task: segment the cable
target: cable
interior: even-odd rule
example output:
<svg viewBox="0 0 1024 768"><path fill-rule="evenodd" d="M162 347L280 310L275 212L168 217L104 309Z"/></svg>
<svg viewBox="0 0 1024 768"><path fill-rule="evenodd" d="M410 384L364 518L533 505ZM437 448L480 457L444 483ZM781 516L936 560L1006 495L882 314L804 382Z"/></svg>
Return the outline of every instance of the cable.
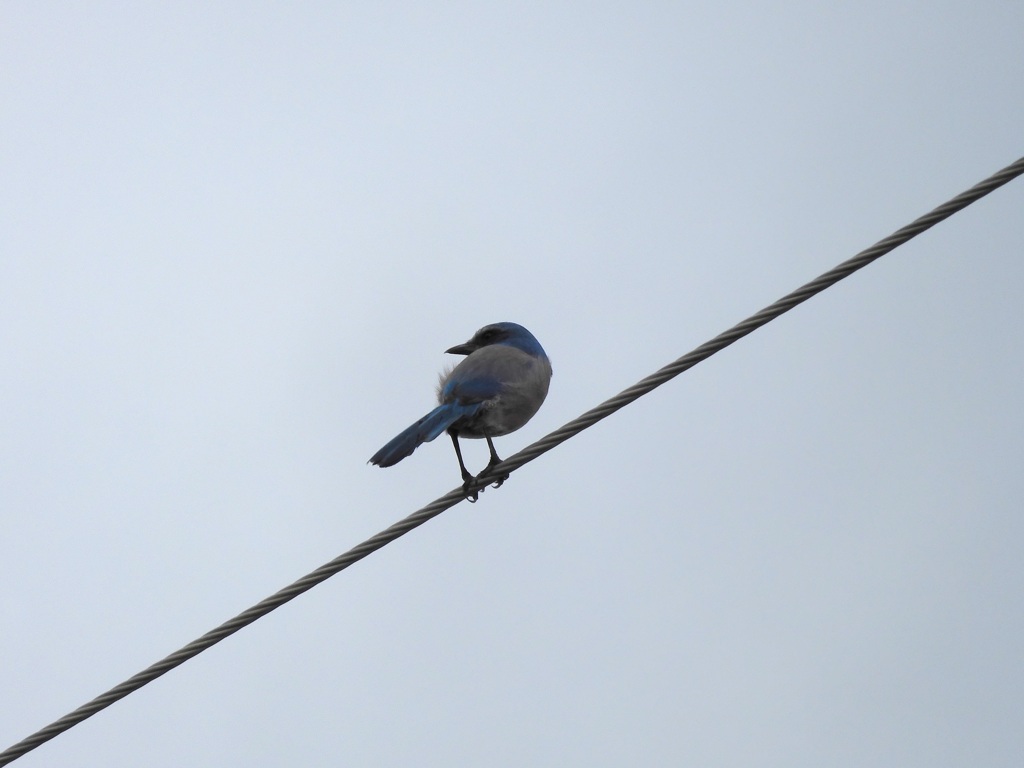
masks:
<svg viewBox="0 0 1024 768"><path fill-rule="evenodd" d="M1024 173L1024 157L1015 162L868 248L792 292L611 398L590 410L495 466L487 477L497 477L513 471L661 385L867 265L979 199Z"/></svg>
<svg viewBox="0 0 1024 768"><path fill-rule="evenodd" d="M473 488L484 488L491 480L512 472L726 347L877 259L943 220L1024 173L1023 157L973 187L782 298L534 443L495 466L489 475L480 478ZM465 499L464 491L460 488L448 493L348 551L94 699L0 753L0 766L4 766L147 684L234 633Z"/></svg>

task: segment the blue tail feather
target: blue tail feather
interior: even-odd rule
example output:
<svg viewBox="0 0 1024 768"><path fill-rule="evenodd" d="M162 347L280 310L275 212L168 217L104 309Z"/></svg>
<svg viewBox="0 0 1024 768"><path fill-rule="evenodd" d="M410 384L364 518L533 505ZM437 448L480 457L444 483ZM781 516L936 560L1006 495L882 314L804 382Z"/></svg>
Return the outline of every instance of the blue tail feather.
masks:
<svg viewBox="0 0 1024 768"><path fill-rule="evenodd" d="M441 405L400 433L370 458L369 463L383 467L390 467L412 454L419 445L433 440L462 417L470 415L479 408L481 404L463 405L451 403Z"/></svg>

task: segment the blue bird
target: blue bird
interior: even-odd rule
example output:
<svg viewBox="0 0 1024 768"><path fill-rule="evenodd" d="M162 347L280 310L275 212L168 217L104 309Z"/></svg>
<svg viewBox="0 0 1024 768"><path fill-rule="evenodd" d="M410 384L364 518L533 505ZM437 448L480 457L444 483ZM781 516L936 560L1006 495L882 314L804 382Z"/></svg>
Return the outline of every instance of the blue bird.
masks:
<svg viewBox="0 0 1024 768"><path fill-rule="evenodd" d="M369 459L369 463L383 467L392 466L410 455L422 443L431 441L445 431L451 436L468 498L475 502L478 493L468 491L475 478L465 467L458 437L486 439L491 458L480 477L500 462L491 438L508 434L525 425L539 409L547 394L552 371L548 357L537 339L525 328L515 323L503 322L484 326L468 341L450 348L445 352L467 356L458 365L441 374L437 390L438 406L395 437ZM506 479L507 475L495 483L496 488Z"/></svg>

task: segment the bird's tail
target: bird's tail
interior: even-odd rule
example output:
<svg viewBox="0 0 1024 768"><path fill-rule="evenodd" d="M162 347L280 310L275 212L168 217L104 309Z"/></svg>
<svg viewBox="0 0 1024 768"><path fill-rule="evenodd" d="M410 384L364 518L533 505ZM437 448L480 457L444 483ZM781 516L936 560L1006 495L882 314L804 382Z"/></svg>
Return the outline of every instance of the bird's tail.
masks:
<svg viewBox="0 0 1024 768"><path fill-rule="evenodd" d="M369 459L369 463L383 467L390 467L412 454L419 445L433 440L459 419L472 413L479 408L479 404L463 405L450 403L441 405L403 431L390 441Z"/></svg>

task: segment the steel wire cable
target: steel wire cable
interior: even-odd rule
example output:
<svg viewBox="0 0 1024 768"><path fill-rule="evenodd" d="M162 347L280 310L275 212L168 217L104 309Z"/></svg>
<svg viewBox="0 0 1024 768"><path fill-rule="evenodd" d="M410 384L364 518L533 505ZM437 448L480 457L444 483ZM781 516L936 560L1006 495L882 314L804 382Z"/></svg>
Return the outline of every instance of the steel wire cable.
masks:
<svg viewBox="0 0 1024 768"><path fill-rule="evenodd" d="M1022 158L851 258L843 262L693 350L501 462L471 488L481 489L497 478L512 472L740 339L867 265L962 209L1024 173L1024 162ZM464 489L451 491L382 531L147 668L0 753L0 766L4 766L140 688L265 615L465 499Z"/></svg>

